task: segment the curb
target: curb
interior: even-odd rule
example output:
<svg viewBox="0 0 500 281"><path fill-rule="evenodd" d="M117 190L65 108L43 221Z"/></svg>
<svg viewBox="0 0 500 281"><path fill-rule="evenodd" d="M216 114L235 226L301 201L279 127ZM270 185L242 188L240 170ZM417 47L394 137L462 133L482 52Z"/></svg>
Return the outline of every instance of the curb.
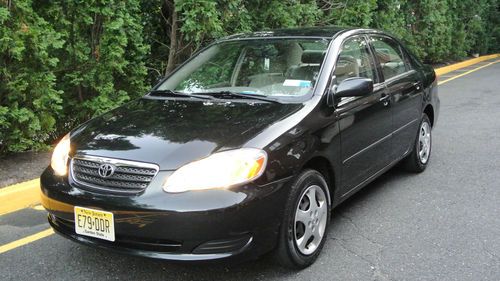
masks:
<svg viewBox="0 0 500 281"><path fill-rule="evenodd" d="M439 76L453 71L473 65L483 61L489 60L497 58L500 58L500 54L494 54L490 55L487 55L476 58L471 59L461 62L447 66L435 69L435 73Z"/></svg>
<svg viewBox="0 0 500 281"><path fill-rule="evenodd" d="M22 209L38 204L40 202L39 185L39 178L36 179L16 184L0 189L0 215L6 214Z"/></svg>

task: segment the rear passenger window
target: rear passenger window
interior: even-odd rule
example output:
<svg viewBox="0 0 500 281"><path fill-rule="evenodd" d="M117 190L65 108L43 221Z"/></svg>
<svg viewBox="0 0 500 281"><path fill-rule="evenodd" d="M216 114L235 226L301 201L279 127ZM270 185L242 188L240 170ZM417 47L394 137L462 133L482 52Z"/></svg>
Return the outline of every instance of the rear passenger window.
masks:
<svg viewBox="0 0 500 281"><path fill-rule="evenodd" d="M405 59L398 43L386 37L372 37L371 41L373 46L385 79L386 80L396 76L404 73L407 71L405 63Z"/></svg>
<svg viewBox="0 0 500 281"><path fill-rule="evenodd" d="M407 71L409 71L413 69L414 69L413 63L408 53L404 51L403 50L404 60L405 58L406 67Z"/></svg>

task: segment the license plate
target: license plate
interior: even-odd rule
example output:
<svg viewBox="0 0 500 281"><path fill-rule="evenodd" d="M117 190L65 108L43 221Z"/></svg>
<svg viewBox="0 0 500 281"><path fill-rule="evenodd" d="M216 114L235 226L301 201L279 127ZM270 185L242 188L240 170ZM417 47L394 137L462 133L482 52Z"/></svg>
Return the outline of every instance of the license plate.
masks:
<svg viewBox="0 0 500 281"><path fill-rule="evenodd" d="M75 230L77 234L83 235L87 236L106 240L111 241L115 241L114 224L114 220L113 213L104 211L74 206L75 226Z"/></svg>

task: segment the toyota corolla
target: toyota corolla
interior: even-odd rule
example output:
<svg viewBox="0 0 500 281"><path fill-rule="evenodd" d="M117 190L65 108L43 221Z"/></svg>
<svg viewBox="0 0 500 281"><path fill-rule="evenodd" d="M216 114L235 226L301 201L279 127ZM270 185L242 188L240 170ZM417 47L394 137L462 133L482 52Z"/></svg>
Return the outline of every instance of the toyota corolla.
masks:
<svg viewBox="0 0 500 281"><path fill-rule="evenodd" d="M218 40L196 54L166 77L142 97L82 124L63 137L54 150L50 165L41 176L42 203L49 213L49 224L62 236L87 245L147 257L181 261L199 261L255 258L272 251L283 265L302 269L315 261L325 243L332 209L383 173L398 163L412 172L423 172L430 161L432 129L438 117L439 103L435 71L423 64L396 38L377 30L327 27L278 30L235 35Z"/></svg>

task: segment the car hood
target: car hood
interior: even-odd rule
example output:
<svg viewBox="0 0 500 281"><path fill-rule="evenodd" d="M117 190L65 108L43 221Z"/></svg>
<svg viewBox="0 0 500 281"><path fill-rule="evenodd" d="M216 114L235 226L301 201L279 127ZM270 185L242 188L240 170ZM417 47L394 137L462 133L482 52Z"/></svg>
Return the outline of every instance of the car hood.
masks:
<svg viewBox="0 0 500 281"><path fill-rule="evenodd" d="M127 104L89 121L73 131L71 135L72 149L72 154L100 156L159 164L161 170L174 170L190 162L207 156L216 151L243 147L246 143L268 127L302 108L302 104L284 104L258 101L254 102L213 101L158 99L143 98Z"/></svg>

